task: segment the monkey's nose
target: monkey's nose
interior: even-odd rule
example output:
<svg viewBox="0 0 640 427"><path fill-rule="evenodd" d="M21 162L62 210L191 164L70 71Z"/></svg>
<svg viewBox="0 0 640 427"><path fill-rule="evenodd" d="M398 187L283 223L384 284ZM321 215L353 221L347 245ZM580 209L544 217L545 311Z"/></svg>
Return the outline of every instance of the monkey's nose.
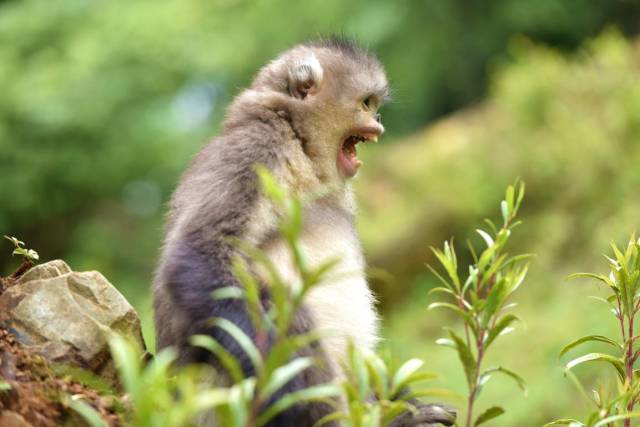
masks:
<svg viewBox="0 0 640 427"><path fill-rule="evenodd" d="M380 113L376 113L375 116L375 120L379 123L381 123L381 115Z"/></svg>

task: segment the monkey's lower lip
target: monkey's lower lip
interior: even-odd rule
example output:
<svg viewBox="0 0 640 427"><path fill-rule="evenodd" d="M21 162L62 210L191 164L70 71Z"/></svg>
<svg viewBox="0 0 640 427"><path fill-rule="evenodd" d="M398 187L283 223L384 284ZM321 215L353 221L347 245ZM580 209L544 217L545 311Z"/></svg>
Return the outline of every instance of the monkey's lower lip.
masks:
<svg viewBox="0 0 640 427"><path fill-rule="evenodd" d="M352 135L346 138L343 143L341 149L338 154L338 165L342 173L348 178L353 177L357 172L358 168L363 164L357 157L357 151L356 146L359 142L366 141L377 141L377 134L355 134L357 135Z"/></svg>

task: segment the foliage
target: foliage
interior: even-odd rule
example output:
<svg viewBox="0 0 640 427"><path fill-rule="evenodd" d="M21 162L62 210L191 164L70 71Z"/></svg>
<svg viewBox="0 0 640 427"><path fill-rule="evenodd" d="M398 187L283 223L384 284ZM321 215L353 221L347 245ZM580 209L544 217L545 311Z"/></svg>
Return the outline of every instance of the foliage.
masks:
<svg viewBox="0 0 640 427"><path fill-rule="evenodd" d="M12 253L12 255L19 255L23 257L25 261L32 263L36 263L39 259L39 255L35 250L26 248L24 247L25 243L21 241L14 237L3 236L13 244L15 248Z"/></svg>
<svg viewBox="0 0 640 427"><path fill-rule="evenodd" d="M636 363L640 355L640 350L637 341L640 336L634 330L634 322L640 309L640 240L633 235L624 250L619 249L614 243L610 244L613 252L612 258L605 255L610 271L609 275L586 273L574 273L571 277L593 278L605 285L611 294L606 298L593 297L609 306L620 327L620 336L618 340L603 335L588 335L573 341L565 346L559 355L562 355L585 343L598 342L607 344L612 351L605 353L588 353L573 359L566 364L566 371L570 371L574 368L585 363L603 362L613 367L618 385L613 396L610 396L607 389L601 386L593 390L593 396L589 399L596 408L587 417L584 423L574 420L559 420L546 425L569 424L577 426L611 426L622 424L626 427L630 427L632 418L640 418L640 412L633 412L640 396L640 370L636 369ZM576 378L576 383L584 396L588 396Z"/></svg>
<svg viewBox="0 0 640 427"><path fill-rule="evenodd" d="M189 425L197 414L211 409L228 401L229 391L213 388L202 380L207 377L201 370L193 367L179 369L171 367L176 355L173 350L167 349L160 352L145 367L142 362L142 352L134 343L122 337L115 335L110 338L111 352L117 366L120 380L126 393L127 421L133 427L176 427Z"/></svg>
<svg viewBox="0 0 640 427"><path fill-rule="evenodd" d="M511 370L501 366L484 369L483 361L489 348L499 336L505 335L513 330L512 324L520 319L516 315L506 312L515 305L508 300L524 281L528 270L528 265L522 263L530 256L526 254L509 256L505 250L513 229L519 224L515 219L524 196L524 184L516 184L507 188L505 200L501 203L503 224L499 229L488 219L489 232L481 229L476 230L486 244L486 248L478 255L469 244L474 262L468 269L468 277L463 280L459 275L458 261L453 243L445 242L443 250L432 248L433 252L446 272L447 279L429 266L444 286L433 288L431 293L443 294L447 300L435 302L429 305L429 309L443 308L451 310L462 319L464 327L464 339L451 328L447 328L449 338L441 338L436 343L455 349L463 367L468 386L467 410L465 427L480 425L503 414L505 410L497 405L487 409L474 420L473 416L474 406L483 388L494 375L500 373L516 381L516 384L526 392L524 381L520 376Z"/></svg>
<svg viewBox="0 0 640 427"><path fill-rule="evenodd" d="M342 381L342 395L346 402L346 409L327 416L326 420L342 420L344 427L377 426L386 426L403 412L416 410L412 403L412 399L423 397L455 397L450 391L446 390L417 386L418 383L434 380L438 376L432 372L420 371L425 362L415 358L406 361L396 369L391 369L391 363L375 353L363 353L350 344L348 351L348 362L344 369L347 377Z"/></svg>

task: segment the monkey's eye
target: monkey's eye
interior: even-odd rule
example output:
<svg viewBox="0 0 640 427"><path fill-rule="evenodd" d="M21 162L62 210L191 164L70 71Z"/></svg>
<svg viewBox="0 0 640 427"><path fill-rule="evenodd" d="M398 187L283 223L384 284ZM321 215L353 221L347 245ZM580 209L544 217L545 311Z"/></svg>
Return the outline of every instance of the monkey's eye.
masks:
<svg viewBox="0 0 640 427"><path fill-rule="evenodd" d="M365 110L370 110L374 107L375 101L373 96L368 96L362 101L362 105Z"/></svg>

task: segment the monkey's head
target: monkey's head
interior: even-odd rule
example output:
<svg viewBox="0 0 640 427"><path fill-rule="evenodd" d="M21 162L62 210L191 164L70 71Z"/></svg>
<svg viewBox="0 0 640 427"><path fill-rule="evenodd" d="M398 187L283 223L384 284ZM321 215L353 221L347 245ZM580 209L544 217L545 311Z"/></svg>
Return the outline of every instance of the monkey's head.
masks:
<svg viewBox="0 0 640 427"><path fill-rule="evenodd" d="M358 159L356 147L359 143L374 141L384 132L379 109L389 96L388 83L382 66L376 58L348 40L333 38L299 45L284 53L261 70L251 88L259 92L271 92L277 95L279 107L287 111L294 129L303 143L303 149L313 163L316 174L322 181L330 183L343 182L355 175L362 162Z"/></svg>

